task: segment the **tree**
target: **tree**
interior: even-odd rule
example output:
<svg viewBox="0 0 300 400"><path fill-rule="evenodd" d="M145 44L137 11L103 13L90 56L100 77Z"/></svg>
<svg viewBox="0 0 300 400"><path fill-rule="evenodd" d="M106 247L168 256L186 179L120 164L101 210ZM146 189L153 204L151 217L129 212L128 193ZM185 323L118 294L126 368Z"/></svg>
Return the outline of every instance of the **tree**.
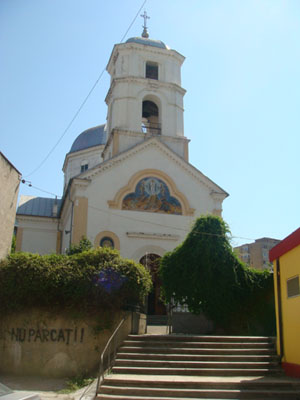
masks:
<svg viewBox="0 0 300 400"><path fill-rule="evenodd" d="M186 304L191 312L197 314L203 312L214 321L216 325L226 330L231 329L233 325L238 323L248 325L254 310L255 301L254 296L261 299L272 291L272 275L266 271L258 271L248 268L237 258L231 247L229 237L230 232L227 224L219 217L209 215L198 218L192 229L182 244L173 251L165 254L161 261L160 274L162 281L162 293L167 303L174 299L176 303Z"/></svg>
<svg viewBox="0 0 300 400"><path fill-rule="evenodd" d="M84 236L83 235L78 245L71 245L68 250L67 248L66 254L70 256L71 255L78 254L91 249L93 248L91 241Z"/></svg>
<svg viewBox="0 0 300 400"><path fill-rule="evenodd" d="M16 251L16 237L14 233L12 237L11 250L11 254L14 254Z"/></svg>

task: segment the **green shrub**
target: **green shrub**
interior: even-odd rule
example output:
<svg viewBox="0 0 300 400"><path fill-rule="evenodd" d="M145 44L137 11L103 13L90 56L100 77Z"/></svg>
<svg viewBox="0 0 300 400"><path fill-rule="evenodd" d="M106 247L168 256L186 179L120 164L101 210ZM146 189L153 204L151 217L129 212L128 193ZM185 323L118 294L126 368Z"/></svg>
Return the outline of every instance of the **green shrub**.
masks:
<svg viewBox="0 0 300 400"><path fill-rule="evenodd" d="M0 261L0 312L8 312L36 306L50 308L68 308L76 310L91 310L97 308L122 308L129 304L140 304L152 286L150 275L143 266L132 261L121 258L117 251L99 247L99 248L77 253L70 256L62 255L40 255L28 253L18 253L9 255L6 259Z"/></svg>
<svg viewBox="0 0 300 400"><path fill-rule="evenodd" d="M275 327L275 319L273 289L273 275L267 271L259 271L248 268L239 260L232 250L229 239L229 229L227 225L221 218L213 216L203 216L196 221L192 229L182 244L173 251L165 254L161 261L160 274L163 286L162 291L165 301L170 302L172 298L177 303L186 304L191 312L197 314L203 312L214 321L216 326L230 333L242 333L273 334Z"/></svg>
<svg viewBox="0 0 300 400"><path fill-rule="evenodd" d="M85 251L89 250L93 248L91 241L84 236L83 236L78 245L74 244L71 245L66 251L67 255L71 255L81 253L84 251Z"/></svg>
<svg viewBox="0 0 300 400"><path fill-rule="evenodd" d="M12 237L11 249L11 253L15 253L16 249L16 237L14 233Z"/></svg>

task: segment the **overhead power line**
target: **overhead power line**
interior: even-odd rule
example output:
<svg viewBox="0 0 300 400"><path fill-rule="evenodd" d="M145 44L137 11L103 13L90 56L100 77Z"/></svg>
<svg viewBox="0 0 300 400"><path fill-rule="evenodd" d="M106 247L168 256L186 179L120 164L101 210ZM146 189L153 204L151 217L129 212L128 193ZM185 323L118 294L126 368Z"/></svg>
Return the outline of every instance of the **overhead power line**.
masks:
<svg viewBox="0 0 300 400"><path fill-rule="evenodd" d="M37 187L33 185L32 185L31 181L28 181L24 179L21 179L21 182L29 187L35 188L34 189L51 195L57 197L55 198L59 198L62 196L56 195L56 194L45 190Z"/></svg>
<svg viewBox="0 0 300 400"><path fill-rule="evenodd" d="M141 223L151 225L162 227L169 229L183 231L189 233L191 229L182 228L168 225L156 222L153 222L130 216L126 215L122 215L114 212L90 205L88 205L88 208L107 214L121 218ZM62 196L47 191L32 185L31 181L27 181L22 178L21 182L26 185L42 192L50 194L58 198ZM205 235L210 236L214 236L219 237L224 235L218 234L207 232L193 231L194 234ZM256 239L251 238L236 236L229 236L233 239L240 239L253 241Z"/></svg>
<svg viewBox="0 0 300 400"><path fill-rule="evenodd" d="M111 211L102 209L101 208L90 205L88 205L88 208L90 208L100 212L109 214L117 217L120 218L126 219L145 224L148 224L162 227L170 229L188 232L192 231L189 229L179 227L176 227L156 222L153 222L145 220L139 218L135 218L130 216L122 215L118 213L115 213ZM205 235L210 236L215 236L220 237L224 235L220 234L217 234L209 232L207 232L193 231L193 233ZM243 237L235 236L230 235L232 236L229 237L236 239L250 240L254 241L255 239Z"/></svg>
<svg viewBox="0 0 300 400"><path fill-rule="evenodd" d="M45 157L36 168L29 173L30 174L25 175L25 179L26 178L32 175L40 169L45 163L57 147L70 128L77 117L86 103L89 98L96 87L98 83L102 77L106 69L106 67L104 67L97 79L91 88L89 92L85 98L69 123L63 132L58 140ZM144 0L138 11L127 29L120 42L122 43L127 34L137 18L140 12L148 0Z"/></svg>

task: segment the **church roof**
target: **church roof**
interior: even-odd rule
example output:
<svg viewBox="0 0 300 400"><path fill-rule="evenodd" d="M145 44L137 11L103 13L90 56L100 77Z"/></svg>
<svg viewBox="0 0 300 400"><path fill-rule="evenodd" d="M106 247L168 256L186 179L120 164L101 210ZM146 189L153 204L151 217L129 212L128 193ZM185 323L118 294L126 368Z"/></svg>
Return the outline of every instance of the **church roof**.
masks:
<svg viewBox="0 0 300 400"><path fill-rule="evenodd" d="M73 153L82 150L99 145L104 145L106 142L107 136L106 138L105 124L104 124L86 130L79 135L75 140L73 143L69 153Z"/></svg>
<svg viewBox="0 0 300 400"><path fill-rule="evenodd" d="M20 199L19 206L17 210L17 215L39 216L40 217L55 217L58 213L61 206L62 200L60 199L49 198L39 197L28 196L22 195ZM53 212L55 203L57 206L57 212L55 216Z"/></svg>
<svg viewBox="0 0 300 400"><path fill-rule="evenodd" d="M181 157L173 150L167 145L157 136L152 136L140 142L112 157L100 163L80 174L80 179L91 179L92 176L99 172L100 173L110 167L113 167L115 164L120 165L120 160L124 160L124 156L127 159L129 155L133 155L143 148L147 148L149 146L154 146L163 150L166 155L167 155L176 162L185 167L184 169L197 178L201 182L211 189L211 194L213 193L222 195L225 198L229 196L227 192L205 175L199 170L187 161Z"/></svg>
<svg viewBox="0 0 300 400"><path fill-rule="evenodd" d="M150 39L141 37L132 37L127 40L126 43L136 43L151 46L169 50L170 49L164 42L157 40Z"/></svg>

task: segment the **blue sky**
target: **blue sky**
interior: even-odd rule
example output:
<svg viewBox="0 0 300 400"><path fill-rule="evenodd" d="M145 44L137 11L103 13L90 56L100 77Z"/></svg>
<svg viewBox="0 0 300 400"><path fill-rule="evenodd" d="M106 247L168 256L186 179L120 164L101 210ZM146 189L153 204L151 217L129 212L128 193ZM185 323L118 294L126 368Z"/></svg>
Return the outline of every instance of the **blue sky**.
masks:
<svg viewBox="0 0 300 400"><path fill-rule="evenodd" d="M267 236L281 239L299 227L299 208L300 201L299 174L300 80L299 76L300 54L300 1L294 0L147 0L145 8L150 16L149 25L150 38L161 40L186 57L182 70L182 85L187 91L184 100L185 135L190 139L190 162L230 194L223 204L223 217L229 225L234 237L233 244L249 242L253 239ZM0 0L0 108L1 150L25 177L40 164L65 130L84 99L106 65L114 44L119 43L143 2L142 0L25 0ZM58 195L62 195L63 175L61 170L65 156L78 134L88 128L105 122L107 109L104 101L109 85L108 74L105 72L83 109L59 144L40 169L26 178L34 186ZM141 35L143 20L139 16L124 39ZM21 184L19 193L48 197L45 193Z"/></svg>

